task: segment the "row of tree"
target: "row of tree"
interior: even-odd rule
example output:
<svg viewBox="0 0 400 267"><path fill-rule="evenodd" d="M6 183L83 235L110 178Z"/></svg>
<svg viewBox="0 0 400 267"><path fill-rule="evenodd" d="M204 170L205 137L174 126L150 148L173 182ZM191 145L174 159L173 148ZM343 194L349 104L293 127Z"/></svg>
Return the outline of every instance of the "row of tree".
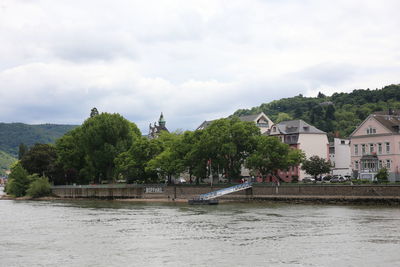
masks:
<svg viewBox="0 0 400 267"><path fill-rule="evenodd" d="M188 173L191 180L199 182L204 178L211 176L217 177L224 176L229 180L239 178L241 174L241 170L244 166L264 176L270 175L277 176L278 171L299 165L304 159L304 155L300 150L292 149L277 138L261 135L258 127L253 122L243 122L236 118L216 120L204 130L188 131L181 133L173 133L163 132L155 139L144 138L134 123L130 122L118 114L100 113L95 113L80 126L72 130L56 141L56 145L36 144L27 151L21 154L21 165L30 174L36 173L47 177L55 184L82 184L108 182L123 180L129 183L137 182L149 183L162 181L166 178L171 182L172 177L184 172Z"/></svg>

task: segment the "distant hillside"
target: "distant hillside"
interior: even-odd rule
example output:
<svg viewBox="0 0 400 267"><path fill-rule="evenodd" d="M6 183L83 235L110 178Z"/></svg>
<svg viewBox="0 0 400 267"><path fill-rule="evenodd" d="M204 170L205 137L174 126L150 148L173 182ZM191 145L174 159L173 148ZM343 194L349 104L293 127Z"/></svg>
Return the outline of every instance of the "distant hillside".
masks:
<svg viewBox="0 0 400 267"><path fill-rule="evenodd" d="M53 143L67 132L76 127L75 125L63 125L51 124L31 125L20 123L0 123L0 151L4 151L14 157L17 157L18 153L18 146L22 143L30 147L36 143Z"/></svg>
<svg viewBox="0 0 400 267"><path fill-rule="evenodd" d="M256 114L262 111L275 122L290 119L301 119L330 134L330 136L337 135L343 137L348 137L357 126L371 113L391 109L400 109L400 85L390 85L380 89L371 90L369 89L359 89L349 93L335 93L331 96L326 96L320 92L317 97L304 97L300 95L294 97L277 100L249 109L244 109L238 110L233 114L238 116Z"/></svg>
<svg viewBox="0 0 400 267"><path fill-rule="evenodd" d="M0 176L5 175L5 171L9 169L9 167L13 162L17 160L17 159L13 157L9 154L5 153L4 151L0 151Z"/></svg>

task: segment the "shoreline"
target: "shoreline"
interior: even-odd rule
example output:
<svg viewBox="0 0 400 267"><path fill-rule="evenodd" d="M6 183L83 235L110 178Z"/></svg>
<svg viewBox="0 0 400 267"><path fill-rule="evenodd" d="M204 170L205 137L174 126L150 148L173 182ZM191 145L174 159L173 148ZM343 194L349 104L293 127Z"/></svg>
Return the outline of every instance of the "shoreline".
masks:
<svg viewBox="0 0 400 267"><path fill-rule="evenodd" d="M223 198L219 199L219 204L228 203L276 203L299 204L344 205L381 205L400 206L400 197L396 196L329 196L317 195L313 196L295 195L281 195L279 196L273 195L267 196L256 196L249 198L239 198L235 197L231 198ZM64 201L62 200L71 201L71 200L78 201L88 201L95 200L110 201L132 203L188 203L189 199L183 198L172 199L164 198L73 198L52 196L36 198L28 197L15 197L5 195L0 196L0 200L31 201Z"/></svg>

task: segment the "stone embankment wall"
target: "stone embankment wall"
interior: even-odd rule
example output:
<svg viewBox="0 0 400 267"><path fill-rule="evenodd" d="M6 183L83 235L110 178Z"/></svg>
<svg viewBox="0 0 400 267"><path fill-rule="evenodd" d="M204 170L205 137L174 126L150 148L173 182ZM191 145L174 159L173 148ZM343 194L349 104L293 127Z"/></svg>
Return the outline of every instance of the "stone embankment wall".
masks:
<svg viewBox="0 0 400 267"><path fill-rule="evenodd" d="M317 199L322 201L328 199L338 200L342 199L365 200L387 199L400 201L400 185L286 185L278 186L256 185L252 188L224 196L219 199L232 200L247 200L251 199L256 200L298 200ZM227 187L229 185L221 185L212 187L203 185L184 185L168 186L155 184L157 185L105 185L77 186L54 186L52 190L55 195L64 198L102 198L106 199L129 198L152 199L190 199L199 195Z"/></svg>

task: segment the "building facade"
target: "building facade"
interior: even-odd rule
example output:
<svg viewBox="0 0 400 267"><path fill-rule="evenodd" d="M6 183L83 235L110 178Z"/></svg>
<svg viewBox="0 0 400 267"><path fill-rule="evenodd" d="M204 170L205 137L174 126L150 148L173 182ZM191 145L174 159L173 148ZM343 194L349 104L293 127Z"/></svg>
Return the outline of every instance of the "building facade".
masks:
<svg viewBox="0 0 400 267"><path fill-rule="evenodd" d="M400 181L400 123L400 111L389 111L387 112L380 112L372 114L366 118L350 136L351 146L351 162L354 175L355 176L361 179L365 179L374 180L377 173L381 168L386 168L389 173L389 181Z"/></svg>
<svg viewBox="0 0 400 267"><path fill-rule="evenodd" d="M255 123L256 125L260 130L261 134L268 132L273 124L273 123L269 118L269 117L262 112L260 113L255 115L251 115L241 116L238 118L242 121L251 121ZM202 130L208 127L214 120L210 120L212 121L205 121L199 126L198 126L196 130Z"/></svg>
<svg viewBox="0 0 400 267"><path fill-rule="evenodd" d="M332 175L347 176L351 176L352 172L351 165L350 142L350 140L346 139L344 139L334 138L334 142L330 143L329 151L329 155L330 161L332 165Z"/></svg>
<svg viewBox="0 0 400 267"><path fill-rule="evenodd" d="M326 133L307 123L302 120L292 120L290 121L285 121L272 125L269 135L279 137L281 141L287 144L294 149L300 149L304 152L307 159L313 156L318 156L329 161L329 143ZM300 181L307 176L305 172L299 167L292 168L288 171L282 171L278 174L282 180L289 182L296 178Z"/></svg>
<svg viewBox="0 0 400 267"><path fill-rule="evenodd" d="M155 138L163 131L169 132L167 128L166 127L166 122L164 118L163 114L162 112L159 118L158 124L158 126L156 122L155 122L153 127L151 123L150 122L149 129L148 137L149 139L153 139Z"/></svg>

